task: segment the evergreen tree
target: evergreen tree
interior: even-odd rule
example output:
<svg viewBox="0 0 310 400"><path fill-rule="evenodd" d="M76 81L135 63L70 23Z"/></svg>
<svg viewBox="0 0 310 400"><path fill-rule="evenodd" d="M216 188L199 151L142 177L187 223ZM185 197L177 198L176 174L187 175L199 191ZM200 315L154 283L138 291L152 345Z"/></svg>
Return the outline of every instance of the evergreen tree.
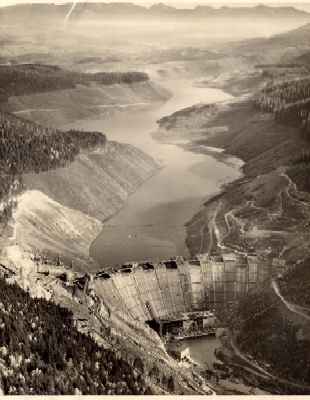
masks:
<svg viewBox="0 0 310 400"><path fill-rule="evenodd" d="M175 388L175 384L174 379L171 375L168 379L167 383L167 387L170 392L174 392Z"/></svg>

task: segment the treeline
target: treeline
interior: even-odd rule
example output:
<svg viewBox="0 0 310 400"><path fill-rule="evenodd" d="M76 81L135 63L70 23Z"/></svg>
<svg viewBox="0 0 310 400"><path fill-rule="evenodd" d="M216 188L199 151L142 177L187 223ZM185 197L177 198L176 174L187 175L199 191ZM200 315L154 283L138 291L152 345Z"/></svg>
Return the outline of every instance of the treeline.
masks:
<svg viewBox="0 0 310 400"><path fill-rule="evenodd" d="M72 319L73 315L69 310L44 299L33 299L17 285L9 285L0 277L0 361L2 365L0 371L0 385L5 395L9 394L28 395L72 395L76 394L101 395L128 395L153 394L141 375L139 359L135 359L134 366L130 364L120 356L116 355L114 351L100 347L95 340L88 335L77 331Z"/></svg>
<svg viewBox="0 0 310 400"><path fill-rule="evenodd" d="M300 136L307 141L310 141L310 99L300 103L290 105L290 106L278 109L275 113L275 120L279 123L294 127L298 127L300 132Z"/></svg>
<svg viewBox="0 0 310 400"><path fill-rule="evenodd" d="M77 154L83 149L89 149L98 145L104 146L106 143L106 136L99 132L86 132L75 130L71 130L63 132L53 128L48 128L32 122L27 121L8 113L0 112L0 200L4 205L2 211L0 211L0 222L5 223L11 216L13 204L11 200L12 195L19 193L22 189L22 174L34 172L37 173L47 171L59 167L63 167L74 160Z"/></svg>
<svg viewBox="0 0 310 400"><path fill-rule="evenodd" d="M51 66L32 64L24 64L20 65L0 66L0 80L1 84L0 95L0 102L8 101L9 97L16 96L67 89L71 89L75 88L77 84L88 85L92 82L96 82L103 85L122 84L131 84L137 82L144 82L150 79L147 74L140 72L122 72L87 74L64 70L56 66Z"/></svg>
<svg viewBox="0 0 310 400"><path fill-rule="evenodd" d="M273 112L277 123L299 128L301 137L310 142L310 77L301 79L296 79L275 84L276 83L269 83L254 96L254 107L265 112Z"/></svg>
<svg viewBox="0 0 310 400"><path fill-rule="evenodd" d="M100 72L102 73L88 74L84 74L89 82L97 82L103 85L121 84L130 84L140 82L145 82L149 80L149 76L145 73L139 72L123 72L125 73L117 72L106 73Z"/></svg>
<svg viewBox="0 0 310 400"><path fill-rule="evenodd" d="M281 313L278 309L278 300L268 285L248 294L240 301L234 314L231 318L232 325L238 329L237 344L241 351L252 356L261 364L269 363L271 372L277 376L292 382L298 382L306 385L310 385L310 365L309 361L310 347L310 340L299 338L297 334L301 327L293 324L289 321L284 319ZM236 321L239 321L239 327L236 326Z"/></svg>
<svg viewBox="0 0 310 400"><path fill-rule="evenodd" d="M65 71L57 67L50 66L30 65L20 65L0 66L0 73L1 88L0 95L0 102L7 101L9 97L35 93L52 91L64 89L73 89L79 81L78 74Z"/></svg>
<svg viewBox="0 0 310 400"><path fill-rule="evenodd" d="M63 132L57 129L44 127L40 125L20 118L8 113L0 112L0 169L12 175L18 175L30 172L40 172L59 167L65 166L68 162L72 162L81 149L86 149L98 145L104 145L106 142L106 136L99 132L87 132L76 130L71 130Z"/></svg>
<svg viewBox="0 0 310 400"><path fill-rule="evenodd" d="M255 69L262 69L262 77L276 79L285 77L286 79L299 78L303 76L309 75L310 70L308 66L304 64L300 63L298 64L261 64L255 65Z"/></svg>
<svg viewBox="0 0 310 400"><path fill-rule="evenodd" d="M293 79L302 76L307 76L309 75L309 71L308 69L300 68L272 68L268 69L264 69L262 73L262 77L266 78L270 78L278 80L280 80L283 78L287 79L288 78Z"/></svg>
<svg viewBox="0 0 310 400"><path fill-rule="evenodd" d="M304 79L299 79L287 81L279 83L271 83L267 84L265 88L261 89L254 97L254 105L261 110L269 112L276 111L280 108L284 108L297 103L302 104L306 101L310 99L310 78L302 78Z"/></svg>
<svg viewBox="0 0 310 400"><path fill-rule="evenodd" d="M309 69L308 67L304 65L284 64L277 64L273 65L267 65L257 66L254 68L261 68L263 69L262 73L262 77L267 78L271 78L277 80L284 78L287 79L291 79L298 78L309 75Z"/></svg>

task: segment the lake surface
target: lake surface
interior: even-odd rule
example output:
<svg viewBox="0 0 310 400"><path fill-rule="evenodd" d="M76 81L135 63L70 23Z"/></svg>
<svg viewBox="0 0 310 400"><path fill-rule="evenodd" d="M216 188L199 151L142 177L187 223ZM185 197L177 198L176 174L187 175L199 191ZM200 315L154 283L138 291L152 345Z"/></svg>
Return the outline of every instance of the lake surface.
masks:
<svg viewBox="0 0 310 400"><path fill-rule="evenodd" d="M122 112L114 115L105 120L89 120L79 121L66 127L105 132L109 140L114 140L124 143L129 143L141 149L165 165L157 174L142 185L130 196L124 208L105 223L102 232L93 243L90 250L90 255L103 267L120 264L133 260L168 259L173 256L178 255L188 256L189 252L185 244L186 234L186 224L200 208L206 199L219 191L221 185L239 177L241 173L239 168L241 164L240 160L232 157L225 162L220 162L211 156L196 154L184 150L174 145L156 143L151 134L157 131L158 125L156 121L177 111L201 102L208 103L230 100L231 96L218 89L196 87L192 81L168 81L160 84L172 91L173 97L165 103L153 109Z"/></svg>

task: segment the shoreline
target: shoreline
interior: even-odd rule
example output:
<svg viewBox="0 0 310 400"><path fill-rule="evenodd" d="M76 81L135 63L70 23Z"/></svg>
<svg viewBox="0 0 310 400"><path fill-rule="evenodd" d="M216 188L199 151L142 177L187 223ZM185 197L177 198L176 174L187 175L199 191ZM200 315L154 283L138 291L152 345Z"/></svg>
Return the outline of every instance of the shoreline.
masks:
<svg viewBox="0 0 310 400"><path fill-rule="evenodd" d="M214 88L222 90L226 93L234 95L233 99L223 100L218 102L204 103L198 103L178 111L169 116L163 118L157 122L159 126L158 131L152 134L153 139L159 143L170 144L177 146L186 151L210 156L214 158L214 159L227 165L231 165L228 160L233 159L237 160L238 166L236 163L232 163L234 168L241 172L241 176L238 177L227 183L222 183L219 188L219 190L215 193L205 197L200 208L192 218L186 222L185 226L189 226L195 216L205 209L206 204L211 203L222 197L226 189L225 185L233 185L238 181L245 178L246 176L243 169L245 162L238 154L233 154L227 153L227 147L218 147L212 144L206 145L199 144L199 147L195 147L196 143L195 139L191 141L191 135L184 140L185 144L175 139L167 139L169 138L161 139L160 137L162 126L161 121L167 119L172 118L176 115L184 113L193 109L195 110L201 107L219 107L227 105L232 106L238 104L244 100L244 96L243 95L236 97L234 92L226 90L226 86L217 85L212 86L202 86L206 88ZM197 253L192 251L192 246L188 244L189 234L187 231L186 245L191 255L195 255ZM172 128L170 125L169 130L174 131L172 130L176 129L172 122ZM223 111L221 109L217 111L216 115ZM211 125L214 118L215 117L210 117ZM215 237L217 237L217 235L214 231Z"/></svg>
<svg viewBox="0 0 310 400"><path fill-rule="evenodd" d="M220 236L220 241L228 235L226 226L228 217L249 204L253 210L249 215L248 223L250 228L255 228L256 222L254 218L255 212L266 209L264 203L274 203L281 187L272 195L271 181L277 187L285 174L280 167L290 168L291 163L286 167L286 160L289 156L288 150L282 151L282 144L289 140L294 141L295 153L300 145L300 153L305 143L297 137L295 129L275 124L271 115L254 109L249 98L256 88L255 84L251 89L226 103L230 106L222 108L214 106L197 104L171 116L162 121L160 134L155 138L159 141L179 145L187 150L204 153L205 148L216 147L224 150L224 152L211 154L213 157L222 161L222 157L235 157L242 161L242 176L221 187L220 191L207 199L202 209L187 222L188 230L187 240L192 241L186 245L192 254L198 253L197 244L193 243L191 236L196 235L199 225L199 219L204 219L209 212L208 207L222 200L219 213L216 219L217 232ZM250 246L268 246L267 237L259 243L259 231L245 232L245 239L240 242L241 233L236 223L242 224L240 217L233 220L234 240L240 247L247 240ZM278 145L281 156L277 160L277 165L273 165L274 151ZM273 241L275 246L281 250L275 239ZM279 235L282 244L281 234L275 230L275 235ZM262 224L263 231L270 229ZM226 85L220 85L221 89L225 91ZM254 201L246 203L245 199L251 199ZM287 177L287 185L292 185ZM265 153L268 154L268 159L264 158ZM229 87L234 85L231 81ZM247 86L246 80L243 86ZM177 144L182 140L183 144ZM255 191L255 187L261 188ZM249 236L253 232L253 237Z"/></svg>
<svg viewBox="0 0 310 400"><path fill-rule="evenodd" d="M123 210L126 205L127 205L129 197L140 187L144 184L145 184L148 179L150 179L157 174L158 174L161 169L165 168L165 165L159 165L157 170L146 180L143 182L137 187L135 189L133 192L128 194L127 198L120 208L114 213L113 212L110 216L99 222L101 222L101 230L94 238L91 242L90 246L88 250L88 253L90 257L98 266L98 272L101 268L100 264L91 254L91 248L101 234L104 228L105 224L109 222L113 217ZM93 273L93 270L88 272Z"/></svg>
<svg viewBox="0 0 310 400"><path fill-rule="evenodd" d="M202 151L202 154L209 155L218 161L226 164L223 158L227 159L231 158L232 155L225 153L226 149L221 148L213 146L206 146L206 151ZM103 230L105 224L113 217L121 211L126 205L130 196L149 179L159 173L161 169L165 168L165 164L161 164L163 165L159 165L155 172L146 180L140 183L138 187L136 187L134 191L129 193L125 201L118 210L110 215L106 218L100 221ZM221 185L218 192L208 195L201 200L201 205L198 209L204 209L205 203L212 202L214 198L222 195L224 190ZM97 240L98 235L96 235L92 241L90 246L88 250L88 255L93 261L100 269L100 265L97 260L92 257L90 253L90 250L93 244ZM218 102L208 103L211 104L221 104L234 104L236 98L232 98L234 99L222 100ZM194 149L189 148L185 145L180 145L176 143L175 146L180 146L183 150L195 153ZM150 104L151 108L157 108L163 104L154 103L156 104ZM231 184L241 178L238 178L228 183ZM185 243L189 251L190 251L190 246ZM191 220L190 220L184 225L186 226ZM184 111L182 109L176 112ZM195 103L192 107L196 107ZM158 164L158 160L155 160L157 164ZM151 136L156 140L153 135ZM101 229L99 236L102 231ZM220 87L221 91L223 89Z"/></svg>
<svg viewBox="0 0 310 400"><path fill-rule="evenodd" d="M209 147L206 151L202 152L192 151L192 149L188 149L185 147L175 145L177 144L171 143L174 146L181 148L179 149L185 152L188 152L195 155L201 153L201 155L205 156L209 156L213 159L221 163L222 162L229 167L231 167L237 171L239 168L240 161L237 162L229 155L220 156L221 152L221 151L214 147ZM216 192L216 193L209 195L204 194L200 196L196 196L196 194L192 197L199 199L199 206L196 210L198 211L210 197L218 193L219 192L217 191L222 189L220 187ZM105 224L106 224L110 221L112 217L114 217L120 212L124 209L127 204L128 199L134 194L132 193L131 193L126 201L123 205L116 213L102 220L103 229L104 231ZM167 164L165 160L164 159L163 163L153 176L155 175L163 169L164 169ZM186 82L186 86L191 87L195 87L195 82L191 80L187 80ZM224 100L220 100L215 102L215 103L219 104L220 104L232 101L233 99L226 99ZM222 184L226 184L227 182L227 177L229 177L229 174L227 174L226 177L221 177L221 178L224 182L219 184L222 186ZM156 135L155 130L149 133L150 137L154 140L154 135ZM158 163L159 156L152 154L151 157L153 157ZM186 244L186 233L183 241L185 247L186 245L186 249L188 250L188 246ZM143 150L146 154L150 155L151 153L146 150L148 149L143 148ZM109 135L109 130L105 130L107 136L111 138L111 135ZM157 131L159 128L158 119L156 124L155 122L156 127ZM91 250L94 243L96 242L97 238L95 238L90 249ZM185 227L187 222L187 218L182 225L183 226ZM196 211L194 210L190 217L194 216ZM139 186L145 185L148 180L144 182ZM112 135L113 140L120 140L116 137L115 139ZM116 263L112 260L111 265L113 265ZM170 91L171 89L171 85L166 85L168 86ZM172 115L167 112L167 114L162 114L165 115ZM187 172L192 172L189 168ZM178 112L183 109L181 108L176 112ZM144 137L148 138L148 134ZM155 138L155 142L158 143L158 142ZM158 105L156 105L156 110L158 107ZM99 260L98 256L95 258ZM91 252L90 250L90 254L94 254ZM164 87L166 91L167 88L165 87ZM209 103L214 103L214 101L212 102ZM223 159L225 159L224 163ZM197 176L201 176L199 175L197 174ZM85 126L88 127L88 125ZM120 129L119 126L118 129ZM143 119L143 114L142 117ZM182 200L183 202L183 197Z"/></svg>

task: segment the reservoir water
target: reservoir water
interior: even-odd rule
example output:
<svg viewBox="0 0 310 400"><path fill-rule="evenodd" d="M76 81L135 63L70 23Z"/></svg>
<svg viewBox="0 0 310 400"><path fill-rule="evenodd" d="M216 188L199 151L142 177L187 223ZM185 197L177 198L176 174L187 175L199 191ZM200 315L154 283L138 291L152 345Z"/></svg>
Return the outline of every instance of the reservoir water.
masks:
<svg viewBox="0 0 310 400"><path fill-rule="evenodd" d="M188 256L189 252L185 244L186 234L186 224L200 208L207 198L219 191L221 185L235 179L240 176L240 160L232 158L223 163L208 155L194 154L175 145L157 143L151 135L158 129L157 121L163 117L185 108L201 102L210 103L229 100L232 96L218 89L196 87L192 81L166 81L160 84L171 90L173 96L165 103L151 109L126 111L113 115L105 120L84 120L70 124L65 128L77 128L92 131L103 131L109 140L133 144L165 165L159 172L140 187L131 195L123 209L104 223L102 232L93 243L90 250L90 255L103 267L120 264L134 260L167 259L176 255Z"/></svg>
<svg viewBox="0 0 310 400"><path fill-rule="evenodd" d="M190 255L185 244L186 234L186 224L201 207L206 199L218 192L222 184L232 181L241 175L240 168L242 162L235 158L228 158L225 162L217 160L210 155L194 154L175 145L161 144L155 141L151 134L158 130L158 120L175 112L198 103L210 103L230 100L231 96L218 89L196 87L192 81L167 81L159 84L171 90L173 94L170 100L151 109L125 111L111 116L104 120L97 119L84 120L62 127L67 129L74 128L104 132L109 140L133 144L165 165L158 173L147 181L131 195L123 209L105 222L102 231L91 246L90 254L103 267L120 264L131 260L167 259L175 255ZM183 341L183 345L188 346L191 358L198 364L195 368L197 371L212 367L213 362L220 362L214 355L215 348L223 347L219 337ZM248 394L251 388L239 382L222 381L221 386ZM219 149L213 149L215 154ZM258 394L267 394L259 391Z"/></svg>

